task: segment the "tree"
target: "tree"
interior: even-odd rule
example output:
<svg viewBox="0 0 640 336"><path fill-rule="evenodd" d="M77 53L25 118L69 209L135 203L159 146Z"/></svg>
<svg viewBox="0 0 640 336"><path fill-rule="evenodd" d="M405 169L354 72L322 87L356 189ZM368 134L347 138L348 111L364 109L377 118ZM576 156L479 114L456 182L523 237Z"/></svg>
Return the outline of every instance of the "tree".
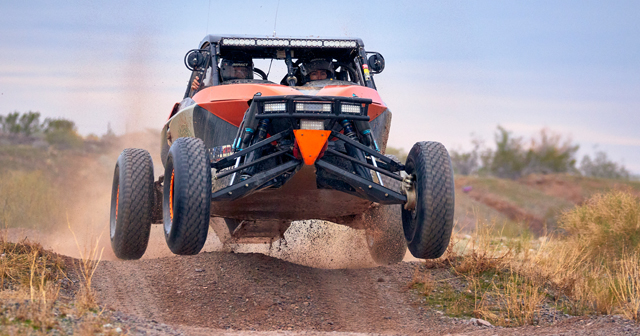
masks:
<svg viewBox="0 0 640 336"><path fill-rule="evenodd" d="M629 180L631 176L628 170L622 165L614 162L609 159L606 153L602 151L596 152L593 160L587 155L584 156L581 162L580 169L581 173L585 176L590 177L602 178L617 179Z"/></svg>
<svg viewBox="0 0 640 336"><path fill-rule="evenodd" d="M492 175L503 178L510 178L514 179L520 177L526 165L524 152L522 142L522 138L514 138L511 133L501 126L498 126L498 129L495 135L496 149L491 158L488 170Z"/></svg>
<svg viewBox="0 0 640 336"><path fill-rule="evenodd" d="M576 172L575 166L576 162L575 155L579 148L579 145L573 145L570 137L563 141L560 134L554 133L544 127L540 132L539 139L532 138L530 147L525 158L526 166L524 174L539 173L544 174L555 173Z"/></svg>
<svg viewBox="0 0 640 336"><path fill-rule="evenodd" d="M44 126L45 140L55 146L68 149L80 146L82 143L82 139L76 130L75 124L74 122L63 118L53 119L45 119Z"/></svg>

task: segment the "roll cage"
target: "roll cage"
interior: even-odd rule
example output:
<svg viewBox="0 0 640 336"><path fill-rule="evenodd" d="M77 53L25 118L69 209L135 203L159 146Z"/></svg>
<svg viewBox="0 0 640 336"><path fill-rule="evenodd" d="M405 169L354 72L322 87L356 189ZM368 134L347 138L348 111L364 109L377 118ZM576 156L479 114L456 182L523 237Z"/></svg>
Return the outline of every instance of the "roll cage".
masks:
<svg viewBox="0 0 640 336"><path fill-rule="evenodd" d="M239 55L253 59L261 59L282 60L286 63L287 73L279 83L283 85L294 86L305 84L305 80L300 71L300 64L312 59L321 58L331 60L336 71L336 79L341 84L358 85L377 89L372 75L378 72L370 71L366 54L373 52L366 52L362 40L358 38L310 38L288 37L254 37L235 35L208 35L200 43L200 48L191 50L185 58L185 63L192 73L184 98L190 97L198 90L191 90L191 84L197 75L202 86L212 86L230 83L221 81L218 64L222 58L232 58ZM245 81L256 83L273 83L266 80L264 73L257 72L263 79ZM198 62L189 63L190 55L192 60L197 55Z"/></svg>

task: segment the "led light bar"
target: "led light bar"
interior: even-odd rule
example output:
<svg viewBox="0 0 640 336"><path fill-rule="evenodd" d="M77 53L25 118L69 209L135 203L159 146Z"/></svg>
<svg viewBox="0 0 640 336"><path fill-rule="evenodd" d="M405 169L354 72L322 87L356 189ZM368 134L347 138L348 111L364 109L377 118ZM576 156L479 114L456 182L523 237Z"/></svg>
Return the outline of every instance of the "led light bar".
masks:
<svg viewBox="0 0 640 336"><path fill-rule="evenodd" d="M222 39L222 45L235 46L268 46L275 47L282 46L305 47L320 47L343 48L355 48L357 45L357 41L353 40L339 40L295 39L269 38L262 39L244 38L226 38Z"/></svg>
<svg viewBox="0 0 640 336"><path fill-rule="evenodd" d="M322 120L305 119L301 119L300 122L300 129L320 130L324 130L324 121Z"/></svg>
<svg viewBox="0 0 640 336"><path fill-rule="evenodd" d="M282 102L280 103L265 103L264 106L264 111L267 112L279 112L286 111L286 103Z"/></svg>
<svg viewBox="0 0 640 336"><path fill-rule="evenodd" d="M341 111L342 113L359 114L361 113L361 107L360 105L350 104L343 104L345 103L341 104Z"/></svg>
<svg viewBox="0 0 640 336"><path fill-rule="evenodd" d="M296 111L315 112L331 112L331 104L325 103L296 103Z"/></svg>

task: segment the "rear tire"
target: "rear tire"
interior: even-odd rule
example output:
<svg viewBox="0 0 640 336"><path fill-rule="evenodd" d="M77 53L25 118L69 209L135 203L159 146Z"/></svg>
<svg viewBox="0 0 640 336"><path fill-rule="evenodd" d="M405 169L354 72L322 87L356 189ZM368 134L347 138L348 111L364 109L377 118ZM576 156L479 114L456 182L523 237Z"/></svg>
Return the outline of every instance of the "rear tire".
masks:
<svg viewBox="0 0 640 336"><path fill-rule="evenodd" d="M365 235L366 243L371 257L377 264L384 265L388 265L397 263L403 260L407 250L407 246L404 237L402 226L400 205L379 205L371 209L364 215Z"/></svg>
<svg viewBox="0 0 640 336"><path fill-rule="evenodd" d="M415 258L434 259L440 257L447 250L453 227L454 205L454 180L450 157L446 149L440 142L418 142L413 147L408 155L405 167L406 173L413 176L417 202L414 210L410 211L402 209L402 216L404 233L409 249Z"/></svg>
<svg viewBox="0 0 640 336"><path fill-rule="evenodd" d="M151 214L154 200L153 181L154 176L151 156L146 150L129 148L121 153L115 167L112 191L110 218L110 237L112 249L118 258L128 260L141 258L145 252L148 245L152 217Z"/></svg>
<svg viewBox="0 0 640 336"><path fill-rule="evenodd" d="M403 260L407 250L407 245L404 237L401 214L401 205L385 205L381 204L376 207L371 209L364 216L364 221L366 242L370 255L375 262L381 265L388 265L397 263ZM401 192L401 183L393 178L381 174L381 178L384 186L399 193ZM398 162L395 156L387 154L386 156Z"/></svg>
<svg viewBox="0 0 640 336"><path fill-rule="evenodd" d="M206 241L209 225L211 197L211 171L202 140L197 138L179 138L172 145L169 151L165 168L163 195L163 215L165 239L171 251L176 254L183 255L193 255L199 253Z"/></svg>

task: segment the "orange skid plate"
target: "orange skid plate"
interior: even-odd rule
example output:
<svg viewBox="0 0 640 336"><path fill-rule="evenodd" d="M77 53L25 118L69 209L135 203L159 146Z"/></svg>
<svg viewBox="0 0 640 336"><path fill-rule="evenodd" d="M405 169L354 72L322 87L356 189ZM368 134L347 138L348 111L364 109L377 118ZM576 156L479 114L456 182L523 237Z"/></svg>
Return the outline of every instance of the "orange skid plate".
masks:
<svg viewBox="0 0 640 336"><path fill-rule="evenodd" d="M293 131L302 157L306 165L313 165L327 142L331 131L327 130L316 130L301 129Z"/></svg>

